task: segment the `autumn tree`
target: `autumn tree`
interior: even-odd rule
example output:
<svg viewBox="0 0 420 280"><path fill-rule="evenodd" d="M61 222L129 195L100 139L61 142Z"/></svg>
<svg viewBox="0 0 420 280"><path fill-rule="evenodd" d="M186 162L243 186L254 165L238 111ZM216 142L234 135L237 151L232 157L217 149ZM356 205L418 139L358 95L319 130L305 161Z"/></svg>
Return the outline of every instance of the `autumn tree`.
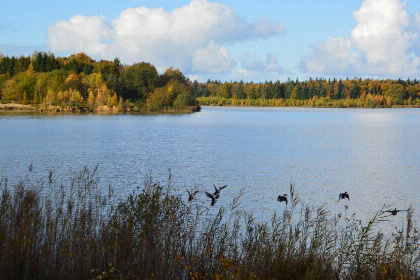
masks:
<svg viewBox="0 0 420 280"><path fill-rule="evenodd" d="M219 89L218 96L224 98L231 98L232 96L232 91L231 93L232 86L231 84L225 83L221 85Z"/></svg>
<svg viewBox="0 0 420 280"><path fill-rule="evenodd" d="M3 100L12 101L16 102L21 100L21 92L18 84L15 79L10 79L6 81L5 82L2 89L2 98Z"/></svg>
<svg viewBox="0 0 420 280"><path fill-rule="evenodd" d="M404 89L404 86L400 84L392 84L385 93L385 95L391 97L397 105L398 104L402 104L403 101L406 97L406 93Z"/></svg>
<svg viewBox="0 0 420 280"><path fill-rule="evenodd" d="M89 107L90 111L94 111L93 110L95 103L95 98L93 93L92 90L89 89L88 94L87 103Z"/></svg>

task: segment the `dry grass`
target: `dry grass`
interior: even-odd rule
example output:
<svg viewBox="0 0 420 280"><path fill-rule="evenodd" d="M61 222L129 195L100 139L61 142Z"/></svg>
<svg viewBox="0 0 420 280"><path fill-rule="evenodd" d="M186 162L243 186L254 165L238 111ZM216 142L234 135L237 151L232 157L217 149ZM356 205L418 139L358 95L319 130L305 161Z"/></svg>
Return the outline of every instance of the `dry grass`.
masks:
<svg viewBox="0 0 420 280"><path fill-rule="evenodd" d="M124 200L116 200L111 189L105 195L99 191L99 181L95 170L91 171L86 168L72 178L69 185L58 184L54 172L50 172L45 183L33 186L22 183L10 187L4 178L0 185L0 279L7 279L419 279L420 251L420 234L412 224L412 211L408 211L406 225L398 231L388 240L374 228L382 219L380 210L366 225L355 219L346 220L344 227L338 226L337 218L330 214L323 208L304 207L292 184L290 189L291 205L281 216L275 216L267 223L256 222L252 215L238 209L243 191L228 206L220 208L216 215L208 215L208 209L200 207L195 201L187 202L172 190L170 177L168 186L162 186L151 179Z"/></svg>

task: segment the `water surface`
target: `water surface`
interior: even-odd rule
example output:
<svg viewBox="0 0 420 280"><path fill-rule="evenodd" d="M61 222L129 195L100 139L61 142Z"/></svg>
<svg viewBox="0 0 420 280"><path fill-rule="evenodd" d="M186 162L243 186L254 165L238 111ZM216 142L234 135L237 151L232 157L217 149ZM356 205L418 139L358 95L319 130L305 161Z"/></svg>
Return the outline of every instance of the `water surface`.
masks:
<svg viewBox="0 0 420 280"><path fill-rule="evenodd" d="M117 188L119 196L126 196L145 181L146 175L151 170L155 179L165 182L170 168L173 175L173 184L181 190L196 184L203 184L203 190L212 190L212 184L228 184L216 207L228 204L242 187L248 189L242 205L260 218L266 219L275 211L281 211L285 208L275 200L279 193L287 193L289 183L293 182L303 200L310 205L324 205L333 213L342 213L344 204L349 205L348 214L356 213L361 217L368 217L386 203L398 208L407 208L410 204L416 208L416 220L419 221L420 197L420 109L329 109L204 107L201 112L187 115L10 115L0 115L0 176L8 176L12 181L28 177L28 165L33 164L35 169L29 176L36 179L47 175L47 170L52 169L62 178L68 178L72 172L81 170L85 165L92 167L99 163L102 185ZM338 192L350 192L351 202L338 203ZM207 203L207 198L202 194L198 199L200 203ZM400 215L393 219L401 222Z"/></svg>

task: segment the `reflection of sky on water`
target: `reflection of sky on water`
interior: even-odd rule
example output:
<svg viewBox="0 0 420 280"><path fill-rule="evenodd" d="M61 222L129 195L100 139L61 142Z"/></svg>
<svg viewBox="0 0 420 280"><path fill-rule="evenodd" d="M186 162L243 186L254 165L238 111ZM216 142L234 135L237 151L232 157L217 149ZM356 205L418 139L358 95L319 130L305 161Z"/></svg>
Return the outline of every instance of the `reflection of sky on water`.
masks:
<svg viewBox="0 0 420 280"><path fill-rule="evenodd" d="M379 111L373 111L365 112L361 111L354 114L352 114L352 119L356 121L358 123L356 124L365 125L392 125L396 124L400 119L401 121L401 117L402 116L397 113L393 114L388 111L382 112L384 111L377 110Z"/></svg>
<svg viewBox="0 0 420 280"><path fill-rule="evenodd" d="M111 184L117 188L119 195L126 196L137 186L142 184L148 171L152 171L156 179L166 181L168 169L172 168L174 184L179 190L201 182L206 190L212 190L212 184L229 184L215 208L228 204L241 187L246 187L248 191L241 206L255 213L258 218L266 220L276 211L281 212L285 205L281 205L276 201L277 195L288 191L288 183L295 182L298 193L307 204L318 206L323 205L333 214L344 213L344 205L348 204L347 216L355 214L365 220L386 203L398 208L405 208L412 204L416 209L416 220L420 222L420 154L418 142L420 138L420 109L337 109L275 108L218 108L206 107L199 113L188 115L135 116L131 115L109 116L92 115L43 117L0 117L0 175L8 175L13 178L27 174L27 166L33 162L35 169L33 179L46 175L45 169L54 169L65 177L86 165L93 166L99 162L101 179L104 186ZM338 202L338 192L350 192L351 202ZM387 228L401 224L402 215L398 215ZM198 197L198 202L208 204L208 199L203 195Z"/></svg>

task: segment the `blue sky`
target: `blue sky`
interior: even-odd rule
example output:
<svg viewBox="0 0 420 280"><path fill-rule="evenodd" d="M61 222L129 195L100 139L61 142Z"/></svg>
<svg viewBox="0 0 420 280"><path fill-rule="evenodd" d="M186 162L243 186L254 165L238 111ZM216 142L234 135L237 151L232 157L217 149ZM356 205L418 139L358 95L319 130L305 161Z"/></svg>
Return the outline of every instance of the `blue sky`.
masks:
<svg viewBox="0 0 420 280"><path fill-rule="evenodd" d="M50 50L60 55L83 51L97 59L118 56L127 64L139 61L151 61L161 71L170 66L183 70L188 76L202 80L213 78L224 80L238 79L260 81L275 79L319 77L335 76L340 77L419 77L420 35L420 1L408 0L404 2L397 0L349 0L321 1L299 0L278 1L256 0L241 1L233 0L207 1L203 0L185 1L113 1L107 0L77 1L8 1L0 0L0 52L7 55L27 54L37 50ZM200 17L221 20L221 24L207 30L211 23L200 26ZM148 7L141 11L130 10L133 14L139 13L145 18L135 17L131 14L125 18L120 13L136 7ZM192 29L183 34L183 29L172 29L172 25L189 28L188 22L192 25ZM191 42L180 43L177 38L187 38ZM230 28L236 24L245 25L248 28ZM152 35L169 28L168 34ZM137 32L143 26L152 32ZM171 12L176 9L180 11L176 16ZM163 8L163 15L158 12L157 8ZM198 16L187 15L192 11ZM146 41L153 42L144 47ZM359 11L358 16L353 15L355 11Z"/></svg>

